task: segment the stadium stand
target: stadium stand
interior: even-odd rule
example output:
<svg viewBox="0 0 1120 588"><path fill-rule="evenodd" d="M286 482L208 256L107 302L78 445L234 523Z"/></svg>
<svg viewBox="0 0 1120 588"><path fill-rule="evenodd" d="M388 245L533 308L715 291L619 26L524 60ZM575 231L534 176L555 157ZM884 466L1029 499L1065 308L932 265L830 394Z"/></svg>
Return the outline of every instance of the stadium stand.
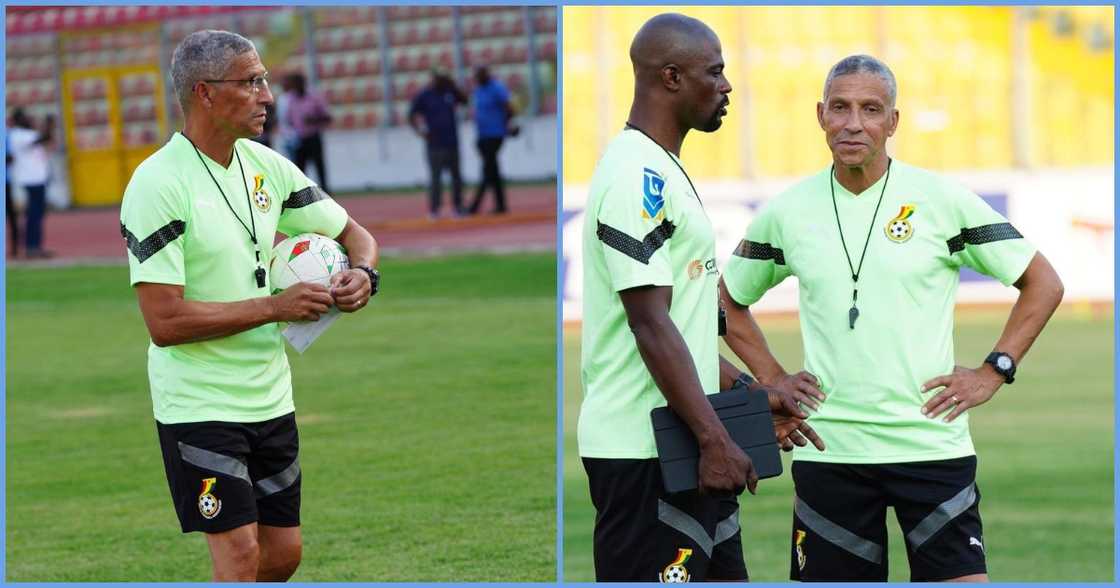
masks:
<svg viewBox="0 0 1120 588"><path fill-rule="evenodd" d="M37 120L50 113L64 121L74 203L103 204L119 199L120 189L100 187L83 190L80 169L104 164L104 151L122 148L119 177L127 179L134 161L153 150L181 120L175 100L160 72L177 43L188 33L204 28L234 29L253 40L272 72L275 86L284 72L304 71L313 87L325 93L335 120L332 129L361 129L404 124L409 102L430 79L430 70L438 67L451 73L468 92L473 66L488 63L494 76L508 85L521 112L532 115L555 113L556 9L552 7L361 6L308 8L185 6L69 6L43 8L10 6L6 13L7 47L6 91L8 107L24 106Z"/></svg>
<svg viewBox="0 0 1120 588"><path fill-rule="evenodd" d="M846 55L866 52L882 58L896 74L900 88L898 108L904 113L904 125L892 142L899 157L936 170L975 170L1093 165L1113 162L1113 7L899 6L825 7L708 7L700 11L719 30L734 92L730 96L733 115L724 122L732 129L690 145L690 171L700 177L733 179L798 176L827 163L827 153L820 149L820 132L812 115L827 68ZM619 31L636 31L654 9L566 11L565 60L565 105L595 115L590 117L563 117L565 142L589 146L565 157L565 181L588 182L599 149L622 124L633 88L625 51L630 39Z"/></svg>

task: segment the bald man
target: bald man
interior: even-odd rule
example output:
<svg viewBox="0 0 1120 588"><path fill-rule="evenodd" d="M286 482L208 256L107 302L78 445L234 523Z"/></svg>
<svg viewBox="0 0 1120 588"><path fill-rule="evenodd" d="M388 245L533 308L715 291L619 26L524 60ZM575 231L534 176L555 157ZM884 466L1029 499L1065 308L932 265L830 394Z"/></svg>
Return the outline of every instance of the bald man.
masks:
<svg viewBox="0 0 1120 588"><path fill-rule="evenodd" d="M636 35L629 51L635 75L635 94L626 127L611 142L599 162L592 181L584 226L584 321L581 370L584 393L578 428L579 446L597 513L594 536L596 578L601 581L747 580L741 544L736 496L746 487L753 493L758 480L750 460L732 441L704 396L732 386L738 370L722 370L718 353L718 299L714 233L699 196L679 158L682 143L689 130L716 131L721 125L731 88L725 76L719 39L704 22L678 14L663 14L648 20ZM649 412L667 401L693 431L700 444L699 490L670 495L664 492ZM794 424L789 439L806 443Z"/></svg>

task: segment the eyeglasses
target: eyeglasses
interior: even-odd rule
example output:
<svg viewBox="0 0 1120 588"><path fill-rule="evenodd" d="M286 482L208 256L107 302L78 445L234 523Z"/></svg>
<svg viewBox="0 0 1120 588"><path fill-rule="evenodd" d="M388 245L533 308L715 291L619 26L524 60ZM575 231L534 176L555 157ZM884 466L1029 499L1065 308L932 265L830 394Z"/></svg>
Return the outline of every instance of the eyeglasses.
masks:
<svg viewBox="0 0 1120 588"><path fill-rule="evenodd" d="M235 83L233 82L248 84L251 91L255 93L260 93L265 88L269 86L267 71L265 74L247 79L234 79L212 80L203 80L204 82L211 83Z"/></svg>

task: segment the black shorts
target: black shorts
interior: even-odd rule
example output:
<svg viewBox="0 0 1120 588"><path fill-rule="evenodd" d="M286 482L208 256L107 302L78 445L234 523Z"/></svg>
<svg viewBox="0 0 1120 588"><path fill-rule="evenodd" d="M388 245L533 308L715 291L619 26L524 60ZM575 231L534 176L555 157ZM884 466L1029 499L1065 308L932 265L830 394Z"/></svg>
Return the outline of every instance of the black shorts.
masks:
<svg viewBox="0 0 1120 588"><path fill-rule="evenodd" d="M299 526L301 476L298 458L299 444L294 412L268 421L252 423L210 421L167 425L156 422L168 483L183 533L199 531L210 533L227 531L252 522L279 527Z"/></svg>
<svg viewBox="0 0 1120 588"><path fill-rule="evenodd" d="M893 506L905 539L912 581L937 581L986 572L981 518L979 512L980 494L975 482L976 456L948 460L892 464L853 465L795 461L792 467L796 495L791 553L791 579L805 581L884 581L888 579L886 507Z"/></svg>
<svg viewBox="0 0 1120 588"><path fill-rule="evenodd" d="M597 581L648 582L669 582L719 580L747 580L747 572L743 556L736 495L701 495L694 491L668 495L664 489L657 459L608 459L584 458L583 463L589 479L591 497L597 512L594 533L594 556Z"/></svg>

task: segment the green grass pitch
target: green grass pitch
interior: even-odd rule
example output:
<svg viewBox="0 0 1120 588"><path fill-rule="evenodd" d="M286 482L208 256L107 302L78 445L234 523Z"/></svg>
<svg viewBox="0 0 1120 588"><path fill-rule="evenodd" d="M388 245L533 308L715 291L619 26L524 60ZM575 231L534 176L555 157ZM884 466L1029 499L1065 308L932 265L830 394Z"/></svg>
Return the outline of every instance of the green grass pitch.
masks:
<svg viewBox="0 0 1120 588"><path fill-rule="evenodd" d="M1056 315L1023 362L1014 385L1001 388L992 401L972 411L970 424L979 459L978 481L983 497L982 507L989 572L993 581L1109 582L1113 581L1113 372L1113 319L1065 310ZM594 580L591 539L594 516L576 446L575 429L579 406L579 330L566 328L564 336L565 425L564 580L570 582ZM779 478L761 482L757 496L744 495L741 502L744 550L752 581L772 582L788 580L793 488L787 471ZM973 311L958 313L955 336L957 363L977 366L999 335L1007 311ZM801 365L801 339L795 319L763 316L759 321L777 358L789 369ZM892 512L888 513L890 581L905 581L909 578L904 545Z"/></svg>
<svg viewBox="0 0 1120 588"><path fill-rule="evenodd" d="M553 581L555 576L555 257L549 254L497 256L481 255L383 261L383 290L366 311L342 318L302 356L289 351L301 437L304 559L294 581ZM147 334L124 267L78 267L63 269L10 268L7 274L7 581L208 581L209 559L202 534L181 535L171 504L157 441L146 374Z"/></svg>

